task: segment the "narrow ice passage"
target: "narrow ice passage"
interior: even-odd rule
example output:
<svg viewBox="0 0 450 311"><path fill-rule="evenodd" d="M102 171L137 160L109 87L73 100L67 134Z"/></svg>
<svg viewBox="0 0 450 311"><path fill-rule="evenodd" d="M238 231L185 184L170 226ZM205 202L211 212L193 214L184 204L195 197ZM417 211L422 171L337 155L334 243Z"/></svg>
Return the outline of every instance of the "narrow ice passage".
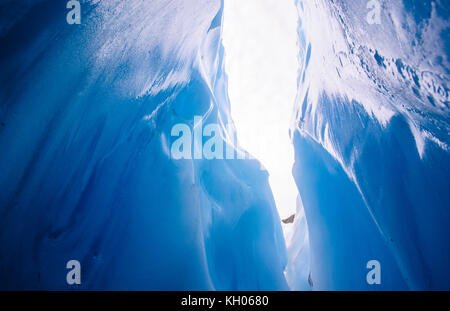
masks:
<svg viewBox="0 0 450 311"><path fill-rule="evenodd" d="M235 0L225 0L223 27L223 42L225 49L225 65L228 78L228 90L231 108L231 114L236 126L238 138L242 146L261 162L270 175L269 181L281 219L285 219L295 214L298 191L292 173L292 168L294 161L294 148L289 134L294 103L297 90L298 58L297 10L293 0L249 0L245 1ZM283 224L285 236L291 236L293 223Z"/></svg>
<svg viewBox="0 0 450 311"><path fill-rule="evenodd" d="M450 289L450 87L450 8L447 0L224 0L80 0L81 24L68 24L66 2L17 0L0 3L0 289L81 290L360 290ZM79 261L82 281L75 286L67 282L67 263ZM382 268L377 282L367 277L371 261ZM225 127L235 123L241 146L234 145L234 129ZM254 158L239 159L240 147L249 151ZM295 213L295 223L282 227L281 221ZM202 157L204 149L212 153L214 157Z"/></svg>
<svg viewBox="0 0 450 311"><path fill-rule="evenodd" d="M309 237L306 219L301 200L293 175L294 155L293 143L290 136L292 132L295 100L298 88L299 60L298 33L298 11L294 0L250 0L246 1L232 0L225 0L222 38L225 49L225 65L228 78L228 89L232 118L235 123L239 140L243 147L260 161L269 174L269 181L282 226L288 253L285 274L289 286L295 290L310 290L311 286L308 282L310 268Z"/></svg>

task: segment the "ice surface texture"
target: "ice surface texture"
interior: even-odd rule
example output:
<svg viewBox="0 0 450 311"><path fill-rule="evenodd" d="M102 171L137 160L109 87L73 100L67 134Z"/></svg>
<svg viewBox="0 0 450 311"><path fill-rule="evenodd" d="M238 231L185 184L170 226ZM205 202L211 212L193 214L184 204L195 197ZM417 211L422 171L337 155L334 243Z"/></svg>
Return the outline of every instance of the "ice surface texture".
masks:
<svg viewBox="0 0 450 311"><path fill-rule="evenodd" d="M293 289L450 289L449 92L449 1L377 1L381 3L381 24L368 24L366 1L296 0L299 13L299 87L291 134L297 154L293 172L300 192L293 242L287 252L266 174L256 160L173 160L170 153L172 126L180 122L192 125L195 115L203 116L203 123L221 123L223 140L231 141L224 125L231 122L221 36L222 2L218 0L134 0L82 1L81 25L67 25L65 1L2 1L0 12L0 289L231 289L287 289L286 278ZM73 259L81 261L81 286L66 285L66 263ZM368 285L366 262L377 259L381 265L381 285Z"/></svg>
<svg viewBox="0 0 450 311"><path fill-rule="evenodd" d="M195 115L204 116L203 124L231 122L226 90L227 82L223 70L223 49L221 45L222 1L175 0L81 1L82 17L80 25L67 25L66 20L66 2L53 1L9 1L2 4L0 30L0 119L0 289L112 289L177 290L288 289L283 274L286 261L286 252L280 224L266 174L256 160L174 160L170 158L171 127L179 122L192 125ZM82 271L80 286L66 285L66 264L71 259L80 260Z"/></svg>
<svg viewBox="0 0 450 311"><path fill-rule="evenodd" d="M296 153L294 173L301 196L309 229L311 257L311 280L315 289L450 289L450 218L449 95L448 82L450 51L450 1L373 1L381 4L381 24L367 23L368 1L298 0L299 20L300 69L295 121L292 132ZM361 274L368 271L365 264L370 260L379 260L383 277L379 286L369 285ZM305 229L298 225L297 229L302 233ZM295 274L287 277L295 280Z"/></svg>

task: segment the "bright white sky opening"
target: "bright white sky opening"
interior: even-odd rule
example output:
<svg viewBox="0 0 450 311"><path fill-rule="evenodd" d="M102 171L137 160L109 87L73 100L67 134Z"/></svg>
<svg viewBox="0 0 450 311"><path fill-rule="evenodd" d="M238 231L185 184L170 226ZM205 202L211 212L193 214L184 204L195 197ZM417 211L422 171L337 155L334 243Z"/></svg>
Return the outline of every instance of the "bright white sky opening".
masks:
<svg viewBox="0 0 450 311"><path fill-rule="evenodd" d="M297 88L298 53L297 40L297 11L293 0L225 0L223 34L223 42L226 53L226 69L229 79L228 86L232 115L235 124L240 145L261 161L270 174L269 180L280 216L283 220L296 212L296 199L298 192L292 174L292 168L294 161L294 150L289 135L289 130ZM283 225L285 232L290 230Z"/></svg>

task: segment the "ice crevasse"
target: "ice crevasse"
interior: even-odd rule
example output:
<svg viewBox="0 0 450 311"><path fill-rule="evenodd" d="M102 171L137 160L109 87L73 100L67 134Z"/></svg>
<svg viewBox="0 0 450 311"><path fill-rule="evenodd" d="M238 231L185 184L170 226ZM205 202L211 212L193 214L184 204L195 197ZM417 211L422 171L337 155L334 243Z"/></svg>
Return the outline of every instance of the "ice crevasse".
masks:
<svg viewBox="0 0 450 311"><path fill-rule="evenodd" d="M82 283L76 289L239 290L336 289L450 289L449 168L449 98L447 85L449 50L449 1L382 1L381 24L368 24L366 1L296 0L299 17L299 62L298 91L290 134L297 154L293 172L299 191L294 237L286 248L267 174L256 159L172 159L173 125L188 124L191 129L208 124L220 124L220 139L234 154L243 153L228 125L232 125L221 35L223 0L174 0L82 1L82 24L67 25L65 1L4 1L0 11L0 289L73 289L66 281L66 263L74 258L82 264ZM366 282L366 263L372 259L381 263L382 281L376 288ZM193 122L201 115L201 125Z"/></svg>

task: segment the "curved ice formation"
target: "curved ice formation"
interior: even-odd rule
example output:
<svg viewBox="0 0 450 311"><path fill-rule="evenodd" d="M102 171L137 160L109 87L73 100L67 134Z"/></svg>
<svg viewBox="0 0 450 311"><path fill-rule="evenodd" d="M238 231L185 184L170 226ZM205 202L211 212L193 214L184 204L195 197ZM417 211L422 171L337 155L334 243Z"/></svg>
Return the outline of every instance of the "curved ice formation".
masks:
<svg viewBox="0 0 450 311"><path fill-rule="evenodd" d="M169 152L172 141L171 128L178 123L192 124L195 116L203 116L203 124L220 123L222 140L231 141L225 125L231 122L226 89L227 81L223 71L223 49L221 45L222 1L177 0L173 1L152 0L102 1L81 1L82 13L80 25L67 25L65 1L10 1L2 4L0 31L0 100L0 173L0 289L69 289L74 287L66 283L66 262L78 259L82 270L80 289L156 289L160 290L247 289L288 289L283 274L286 258L284 240L267 177L256 160L173 160Z"/></svg>
<svg viewBox="0 0 450 311"><path fill-rule="evenodd" d="M288 289L288 282L292 289L450 289L450 195L448 191L449 168L449 9L448 0L392 1L296 0L299 16L299 86L291 133L297 157L293 170L299 191L294 234L287 251L266 173L253 159L174 159L171 153L173 125L184 124L193 130L201 124L219 124L220 139L236 154L243 152L234 140L227 89L227 77L223 69L224 51L220 41L223 1L217 0L83 0L81 24L68 25L66 1L38 0L15 0L0 3L0 263L0 289L239 289ZM79 260L82 272L80 286L66 283L67 261ZM374 260L381 264L381 284L367 283L367 263ZM367 15L379 5L380 19Z"/></svg>
<svg viewBox="0 0 450 311"><path fill-rule="evenodd" d="M450 195L448 191L450 172L449 141L449 94L448 83L450 52L450 7L448 1L358 1L298 0L300 57L299 88L295 121L292 134L296 152L294 173L302 200L309 229L311 270L310 279L314 289L450 289L450 226ZM369 285L361 274L367 271L366 262L377 259L381 264L382 282L377 286ZM374 17L378 4L380 16L378 22ZM295 279L296 275L288 274L288 278ZM304 231L304 226L298 226L297 230Z"/></svg>

